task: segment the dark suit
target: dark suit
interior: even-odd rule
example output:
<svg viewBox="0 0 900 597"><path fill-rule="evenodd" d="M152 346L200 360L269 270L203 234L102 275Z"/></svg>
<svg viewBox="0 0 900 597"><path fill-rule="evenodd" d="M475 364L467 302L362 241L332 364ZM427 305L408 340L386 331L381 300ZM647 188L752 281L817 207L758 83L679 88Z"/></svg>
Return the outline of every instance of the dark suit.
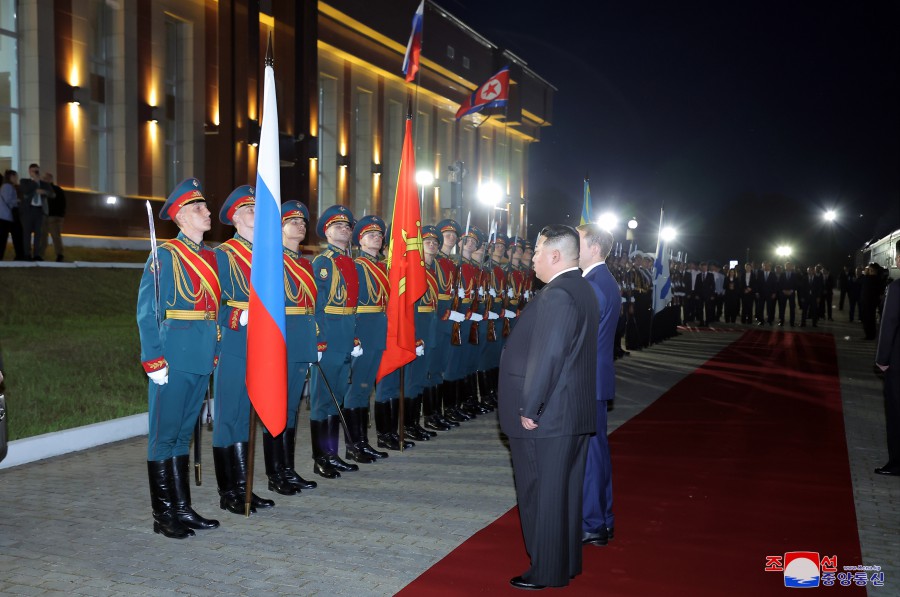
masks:
<svg viewBox="0 0 900 597"><path fill-rule="evenodd" d="M765 303L766 320L770 325L774 322L776 299L779 289L779 280L776 272L763 270L758 273L757 283L759 288L761 299ZM758 314L758 319L762 322L762 310Z"/></svg>
<svg viewBox="0 0 900 597"><path fill-rule="evenodd" d="M795 323L795 308L797 284L800 277L796 271L789 272L785 271L780 278L779 291L777 297L780 323L783 325L785 321L785 308L787 308L789 315L789 322L792 327Z"/></svg>
<svg viewBox="0 0 900 597"><path fill-rule="evenodd" d="M756 299L755 294L757 292L756 285L756 273L752 269L749 273L745 271L740 273L741 285L741 317L742 323L752 323L753 306Z"/></svg>
<svg viewBox="0 0 900 597"><path fill-rule="evenodd" d="M889 461L883 468L900 470L900 280L895 280L888 288L882 312L882 317L875 362L889 367L885 373L884 384L885 414Z"/></svg>
<svg viewBox="0 0 900 597"><path fill-rule="evenodd" d="M581 572L582 558L581 531L583 478L588 436L596 431L596 378L599 311L596 298L589 284L577 269L561 274L543 288L523 311L502 352L500 363L499 394L499 416L501 428L509 438L515 477L516 492L526 550L531 558L531 568L521 576L525 581L548 586L563 586L569 584L569 578ZM523 428L520 417L533 419L539 426L530 431Z"/></svg>
<svg viewBox="0 0 900 597"><path fill-rule="evenodd" d="M715 319L715 307L714 303L715 295L715 280L712 272L707 271L705 273L701 271L696 277L694 288L694 293L698 298L698 312L700 315L700 326L708 325L708 322Z"/></svg>
<svg viewBox="0 0 900 597"><path fill-rule="evenodd" d="M582 529L588 533L598 533L602 529L614 528L611 466L607 432L607 402L615 398L615 370L611 344L617 326L620 301L617 283L604 262L589 271L584 277L590 284L599 306L600 319L597 341L597 362L596 366L597 384L596 397L597 401L596 434L590 438L584 479Z"/></svg>

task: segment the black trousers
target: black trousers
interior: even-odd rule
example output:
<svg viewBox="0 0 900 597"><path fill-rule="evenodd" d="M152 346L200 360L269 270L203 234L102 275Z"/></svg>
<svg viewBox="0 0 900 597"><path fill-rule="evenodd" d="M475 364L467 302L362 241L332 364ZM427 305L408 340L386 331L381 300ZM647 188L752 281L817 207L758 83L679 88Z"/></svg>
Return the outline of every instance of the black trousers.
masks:
<svg viewBox="0 0 900 597"><path fill-rule="evenodd" d="M589 435L545 438L509 438L515 479L516 494L526 550L531 558L531 567L521 576L528 582L548 586L564 586L569 584L570 577L582 573L582 490Z"/></svg>
<svg viewBox="0 0 900 597"><path fill-rule="evenodd" d="M896 371L894 367L890 367L884 377L884 402L888 453L889 459L887 466L891 468L900 468L900 371Z"/></svg>

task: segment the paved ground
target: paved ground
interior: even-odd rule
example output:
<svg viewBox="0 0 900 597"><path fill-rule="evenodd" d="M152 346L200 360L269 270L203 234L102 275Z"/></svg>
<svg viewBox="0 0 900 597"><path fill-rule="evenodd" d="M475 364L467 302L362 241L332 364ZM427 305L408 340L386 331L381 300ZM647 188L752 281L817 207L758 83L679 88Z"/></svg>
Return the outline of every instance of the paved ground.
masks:
<svg viewBox="0 0 900 597"><path fill-rule="evenodd" d="M495 417L485 416L408 451L333 481L320 480L320 487L296 497L275 496L277 508L245 518L218 510L208 433L204 439L204 485L192 488L196 510L222 520L222 527L183 541L167 540L152 532L145 468L145 437L5 470L0 473L0 594L165 595L275 594L308 595L390 595L400 589L448 552L515 504L508 452L499 438ZM861 342L859 327L833 323L817 331L834 331L838 345L849 444L864 563L884 566L886 586L872 594L899 594L900 580L900 480L872 475L885 456L880 384L870 373L874 344ZM610 418L611 430L619 426L740 335L737 331L690 333L618 361L618 397ZM297 457L301 474L311 478L307 431L302 425ZM256 479L260 495L274 497L263 486L261 445L258 450Z"/></svg>

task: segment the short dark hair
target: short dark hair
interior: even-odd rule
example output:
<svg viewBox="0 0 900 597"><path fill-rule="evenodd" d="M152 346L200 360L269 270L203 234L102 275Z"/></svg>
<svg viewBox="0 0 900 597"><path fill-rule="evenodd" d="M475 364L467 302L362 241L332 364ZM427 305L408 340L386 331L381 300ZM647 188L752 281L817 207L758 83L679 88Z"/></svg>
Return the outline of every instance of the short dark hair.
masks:
<svg viewBox="0 0 900 597"><path fill-rule="evenodd" d="M33 168L40 168L39 164L35 163L31 163L33 164L30 164L28 169L30 170Z"/></svg>
<svg viewBox="0 0 900 597"><path fill-rule="evenodd" d="M16 176L18 175L17 171L9 169L7 169L4 173L3 178L4 182L9 183L12 176Z"/></svg>
<svg viewBox="0 0 900 597"><path fill-rule="evenodd" d="M578 233L572 226L558 224L545 226L538 235L544 237L544 242L563 252L571 255L574 259L578 259L580 252L579 248L580 242L580 238Z"/></svg>

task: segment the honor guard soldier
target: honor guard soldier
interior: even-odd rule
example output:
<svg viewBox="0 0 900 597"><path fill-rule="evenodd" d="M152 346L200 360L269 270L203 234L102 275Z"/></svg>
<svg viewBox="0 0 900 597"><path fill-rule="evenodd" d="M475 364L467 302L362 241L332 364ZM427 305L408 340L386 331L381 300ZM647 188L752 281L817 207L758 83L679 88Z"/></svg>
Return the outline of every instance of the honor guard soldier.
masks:
<svg viewBox="0 0 900 597"><path fill-rule="evenodd" d="M521 238L515 238L508 249L509 259L509 263L507 279L507 290L505 296L506 308L518 315L521 307L521 303L524 297L526 276L528 272L522 263L522 258L524 253L525 239ZM516 318L508 318L510 330L515 327Z"/></svg>
<svg viewBox="0 0 900 597"><path fill-rule="evenodd" d="M417 358L408 366L408 395L412 397L405 408L405 431L412 437L427 435L433 437L437 435L436 431L446 431L451 427L435 421L435 411L432 374L440 375L431 361L437 356L438 328L438 286L436 257L439 253L440 235L435 226L423 226L421 230L423 242L423 252L427 285L426 291L416 304L415 327L418 336L417 347ZM425 423L424 428L421 424L421 413L424 413Z"/></svg>
<svg viewBox="0 0 900 597"><path fill-rule="evenodd" d="M487 237L479 228L472 226L467 237L463 237L463 262L461 270L462 288L471 289L471 300L467 314L470 324L468 345L463 334L463 343L466 348L466 359L461 370L462 379L457 383L457 403L463 412L473 418L478 414L486 414L490 410L479 403L476 374L487 332L487 322L481 323L484 318L486 292L483 283L485 275L482 265ZM472 251L466 255L467 246Z"/></svg>
<svg viewBox="0 0 900 597"><path fill-rule="evenodd" d="M426 418L426 428L434 429L458 427L463 419L452 413L452 400L449 396L449 386L444 378L451 352L451 333L455 324L448 318L453 307L455 292L455 276L457 269L457 260L450 256L462 233L460 226L455 220L446 219L439 221L436 227L439 236L438 241L441 247L435 259L435 273L438 290L437 316L438 320L434 345L429 360L431 388L427 389L424 398L425 408L433 413Z"/></svg>
<svg viewBox="0 0 900 597"><path fill-rule="evenodd" d="M370 463L380 458L386 458L389 454L374 449L368 442L369 404L382 356L386 346L387 325L386 308L389 291L389 282L385 263L377 258L385 239L385 223L379 216L366 215L357 222L353 229L352 242L360 248L360 255L354 260L359 284L358 293L356 335L365 349L364 354L353 361L351 376L352 381L344 401L344 414L352 437L348 438L345 457L361 463ZM378 432L378 445L382 446L381 436L391 416L390 408L397 406L389 402L383 403L376 401L375 408L376 427ZM394 414L394 428L396 432L396 414Z"/></svg>
<svg viewBox="0 0 900 597"><path fill-rule="evenodd" d="M315 474L331 479L340 477L340 472L357 471L359 466L340 459L338 455L340 422L338 408L343 408L343 400L350 386L351 359L363 356L363 349L356 334L356 313L359 285L356 267L349 253L350 243L354 221L351 211L344 206L335 205L326 209L319 219L316 230L319 237L327 239L327 246L312 262L317 287L316 318L320 333L329 346L312 377L310 427Z"/></svg>
<svg viewBox="0 0 900 597"><path fill-rule="evenodd" d="M287 422L285 433L273 439L273 473L277 471L297 490L316 488L317 484L312 481L307 481L298 475L295 469L296 428L299 408L308 371L312 363L317 362L328 345L323 341L319 342L315 314L317 290L311 264L300 252L300 245L305 238L309 220L308 208L299 201L291 200L283 203L281 207L284 269L285 309L288 373ZM269 463L267 459L267 476L269 473Z"/></svg>
<svg viewBox="0 0 900 597"><path fill-rule="evenodd" d="M255 208L255 190L247 184L235 189L225 200L219 212L220 223L236 227L234 237L220 244L215 251L221 281L223 307L220 311L219 322L222 333L220 365L217 369L214 381L214 393L216 401L216 415L213 433L213 453L221 508L236 514L244 514L248 463L249 427L251 405L246 385L247 359L247 330ZM270 478L268 487L284 495L293 495L295 491L288 482L279 476ZM274 501L251 495L251 513L260 508L274 507ZM271 438L266 438L269 432L264 431L264 445L271 449ZM268 469L272 456L268 452L266 458Z"/></svg>
<svg viewBox="0 0 900 597"><path fill-rule="evenodd" d="M525 304L531 299L536 290L535 283L536 278L534 270L532 268L532 261L534 250L534 243L526 238L522 258L522 267L525 274L525 278L524 291L522 296ZM520 304L520 311L525 305Z"/></svg>
<svg viewBox="0 0 900 597"><path fill-rule="evenodd" d="M191 438L209 383L209 377L216 365L219 345L217 318L221 291L214 254L203 245L203 234L211 228L210 214L198 180L190 178L177 185L161 208L159 218L165 220L174 220L180 231L176 238L165 243L151 255L143 271L137 300L137 320L140 336L142 365L149 378L148 391L149 428L147 465L155 532L170 538L182 539L194 535L194 529L218 528L218 521L203 518L192 509L189 487L188 459Z"/></svg>

